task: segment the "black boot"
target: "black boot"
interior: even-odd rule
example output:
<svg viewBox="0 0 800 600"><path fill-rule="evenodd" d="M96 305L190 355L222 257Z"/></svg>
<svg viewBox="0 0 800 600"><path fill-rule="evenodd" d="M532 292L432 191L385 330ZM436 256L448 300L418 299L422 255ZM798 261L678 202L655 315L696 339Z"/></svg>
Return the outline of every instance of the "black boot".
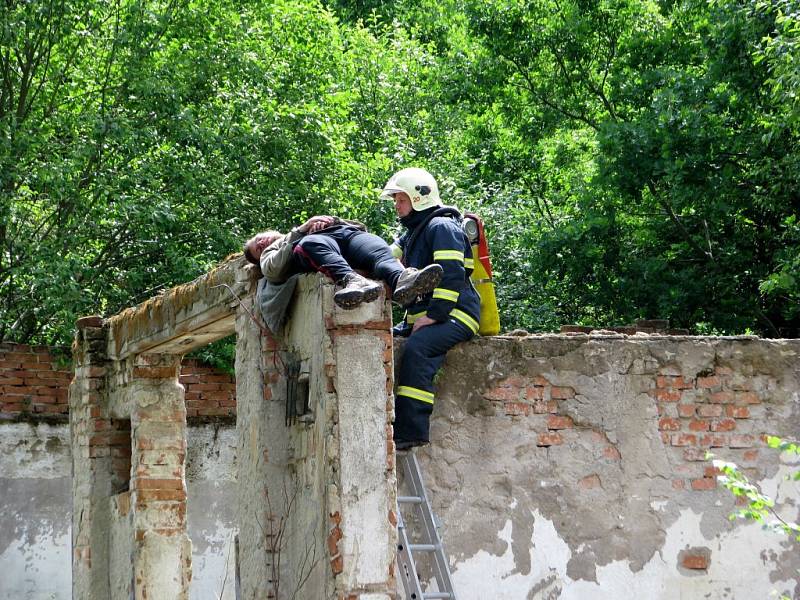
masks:
<svg viewBox="0 0 800 600"><path fill-rule="evenodd" d="M337 284L343 288L338 291L334 294L334 302L340 307L344 309L352 309L357 307L363 302L371 302L379 297L382 285L374 281L369 280L354 272L351 272L343 277Z"/></svg>
<svg viewBox="0 0 800 600"><path fill-rule="evenodd" d="M398 280L397 285L392 297L392 300L402 306L410 305L419 296L424 295L432 291L440 283L443 273L443 268L438 264L432 264L420 270L413 268L406 268L401 274Z"/></svg>

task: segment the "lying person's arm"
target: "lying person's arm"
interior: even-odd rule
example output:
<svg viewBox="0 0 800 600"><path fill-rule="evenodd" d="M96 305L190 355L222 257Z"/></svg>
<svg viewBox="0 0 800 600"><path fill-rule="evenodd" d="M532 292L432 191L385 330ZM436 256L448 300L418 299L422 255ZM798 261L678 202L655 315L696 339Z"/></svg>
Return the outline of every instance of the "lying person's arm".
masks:
<svg viewBox="0 0 800 600"><path fill-rule="evenodd" d="M301 225L292 229L289 233L278 238L262 251L260 262L262 272L266 279L273 283L280 283L286 280L291 274L293 245L306 234L315 232L332 224L334 220L331 216L314 216Z"/></svg>

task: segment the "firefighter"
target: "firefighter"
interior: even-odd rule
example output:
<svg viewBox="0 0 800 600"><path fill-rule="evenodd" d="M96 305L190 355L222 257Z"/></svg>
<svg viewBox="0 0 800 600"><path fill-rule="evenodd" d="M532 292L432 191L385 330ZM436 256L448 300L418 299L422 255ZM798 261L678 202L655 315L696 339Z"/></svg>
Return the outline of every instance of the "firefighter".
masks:
<svg viewBox="0 0 800 600"><path fill-rule="evenodd" d="M480 299L470 280L473 263L471 246L461 227L461 216L455 208L443 206L434 176L422 168L407 168L394 173L385 186L380 197L393 200L397 214L405 231L392 246L392 250L405 266L421 269L436 263L443 268L442 280L433 291L414 299L408 307L403 322L394 329L395 335L408 336L397 378L394 436L397 451L429 443L429 421L434 401L434 377L448 350L458 343L471 339L479 329Z"/></svg>

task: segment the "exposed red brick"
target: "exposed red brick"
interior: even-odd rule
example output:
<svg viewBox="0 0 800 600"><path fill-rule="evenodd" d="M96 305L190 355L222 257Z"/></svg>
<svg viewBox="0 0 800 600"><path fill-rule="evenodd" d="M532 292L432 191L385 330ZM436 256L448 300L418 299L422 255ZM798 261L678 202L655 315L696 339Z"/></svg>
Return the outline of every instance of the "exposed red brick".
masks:
<svg viewBox="0 0 800 600"><path fill-rule="evenodd" d="M26 352L11 352L7 353L3 356L3 360L14 363L14 364L18 365L24 362L32 362L36 360L36 355Z"/></svg>
<svg viewBox="0 0 800 600"><path fill-rule="evenodd" d="M735 394L736 402L743 404L760 404L761 402L756 392L745 391L743 392L736 392Z"/></svg>
<svg viewBox="0 0 800 600"><path fill-rule="evenodd" d="M172 439L162 438L154 439L147 436L138 435L135 441L137 450L174 450L185 451L186 443L186 439Z"/></svg>
<svg viewBox="0 0 800 600"><path fill-rule="evenodd" d="M226 416L233 415L235 411L231 408L221 407L210 407L198 409L198 414L201 416Z"/></svg>
<svg viewBox="0 0 800 600"><path fill-rule="evenodd" d="M716 376L707 376L705 377L697 377L696 383L698 388L715 388L721 386L721 381L720 377Z"/></svg>
<svg viewBox="0 0 800 600"><path fill-rule="evenodd" d="M547 420L547 425L548 429L555 430L568 429L573 427L573 419L567 416L550 415Z"/></svg>
<svg viewBox="0 0 800 600"><path fill-rule="evenodd" d="M222 374L218 374L214 375L207 375L203 378L206 383L230 383L233 379L232 375Z"/></svg>
<svg viewBox="0 0 800 600"><path fill-rule="evenodd" d="M721 416L723 411L723 407L719 405L714 405L702 404L697 407L698 416L703 417L717 417Z"/></svg>
<svg viewBox="0 0 800 600"><path fill-rule="evenodd" d="M741 419L748 418L750 417L750 409L746 406L737 406L729 405L725 407L726 415L729 417Z"/></svg>
<svg viewBox="0 0 800 600"><path fill-rule="evenodd" d="M723 435L706 434L699 438L699 445L703 447L724 447L728 445L728 440L727 436Z"/></svg>
<svg viewBox="0 0 800 600"><path fill-rule="evenodd" d="M672 488L676 490L681 490L685 488L685 481L682 479L676 479L672 480Z"/></svg>
<svg viewBox="0 0 800 600"><path fill-rule="evenodd" d="M658 388L679 389L690 389L694 387L693 381L684 379L682 376L669 376L661 375L656 378L656 384Z"/></svg>
<svg viewBox="0 0 800 600"><path fill-rule="evenodd" d="M96 366L93 365L89 367L85 375L89 377L102 377L106 375L107 371L106 367Z"/></svg>
<svg viewBox="0 0 800 600"><path fill-rule="evenodd" d="M711 478L706 477L698 479L693 479L691 482L691 489L698 491L707 491L712 490L716 488L716 478Z"/></svg>
<svg viewBox="0 0 800 600"><path fill-rule="evenodd" d="M553 386L551 389L551 398L558 399L568 399L573 398L575 394L574 390L570 387L558 386Z"/></svg>
<svg viewBox="0 0 800 600"><path fill-rule="evenodd" d="M521 390L515 387L497 386L490 389L484 393L484 397L490 400L498 400L502 401L511 400L518 400L521 395Z"/></svg>
<svg viewBox="0 0 800 600"><path fill-rule="evenodd" d="M175 367L135 367L133 371L133 376L136 378L161 379L166 379L176 377L177 373Z"/></svg>
<svg viewBox="0 0 800 600"><path fill-rule="evenodd" d="M29 386L15 386L11 388L10 387L7 395L32 395L37 394L38 388Z"/></svg>
<svg viewBox="0 0 800 600"><path fill-rule="evenodd" d="M343 557L340 555L330 561L333 574L338 575L343 571Z"/></svg>
<svg viewBox="0 0 800 600"><path fill-rule="evenodd" d="M556 413L558 409L557 401L553 400L545 401L534 402L533 407L533 413L539 414Z"/></svg>
<svg viewBox="0 0 800 600"><path fill-rule="evenodd" d="M650 396L659 401L666 402L678 402L681 397L681 392L676 390L656 389L650 390L648 392Z"/></svg>
<svg viewBox="0 0 800 600"><path fill-rule="evenodd" d="M734 401L734 397L733 392L727 391L720 391L712 393L709 397L709 402L717 404L731 403Z"/></svg>
<svg viewBox="0 0 800 600"><path fill-rule="evenodd" d="M699 432L708 431L709 427L709 421L707 421L696 419L694 419L689 422L689 430L692 431Z"/></svg>
<svg viewBox="0 0 800 600"><path fill-rule="evenodd" d="M137 502L142 501L175 501L173 502L185 501L187 497L186 491L182 489L171 489L167 490L163 489L137 489Z"/></svg>
<svg viewBox="0 0 800 600"><path fill-rule="evenodd" d="M180 490L185 488L182 480L177 478L172 479L137 478L133 480L133 488L137 490Z"/></svg>
<svg viewBox="0 0 800 600"><path fill-rule="evenodd" d="M543 433L538 435L537 442L537 446L544 447L563 444L563 439L560 433L556 432L549 433Z"/></svg>
<svg viewBox="0 0 800 600"><path fill-rule="evenodd" d="M665 417L660 419L658 424L659 430L666 431L679 431L681 427L680 421L676 419L668 417Z"/></svg>
<svg viewBox="0 0 800 600"><path fill-rule="evenodd" d="M221 388L220 384L216 383L199 383L191 385L191 390L200 392L219 391Z"/></svg>
<svg viewBox="0 0 800 600"><path fill-rule="evenodd" d="M525 396L527 400L542 400L544 396L544 388L540 387L527 387L526 389Z"/></svg>
<svg viewBox="0 0 800 600"><path fill-rule="evenodd" d="M45 372L51 370L51 365L46 363L41 363L37 361L33 362L22 362L19 367L21 369L32 372Z"/></svg>
<svg viewBox="0 0 800 600"><path fill-rule="evenodd" d="M232 397L231 392L219 390L215 391L210 391L206 392L203 396L204 399L214 404L221 400L226 400Z"/></svg>
<svg viewBox="0 0 800 600"><path fill-rule="evenodd" d="M697 440L696 435L692 434L674 433L676 434L672 434L670 442L672 446L676 446L680 447L685 446L692 446L696 444Z"/></svg>
<svg viewBox="0 0 800 600"><path fill-rule="evenodd" d="M726 432L735 430L736 426L736 421L730 418L726 418L718 421L713 421L711 425L711 431L716 432Z"/></svg>
<svg viewBox="0 0 800 600"><path fill-rule="evenodd" d="M328 551L331 556L335 556L339 553L338 550L338 543L342 538L342 534L340 528L337 526L330 531L327 540Z"/></svg>
<svg viewBox="0 0 800 600"><path fill-rule="evenodd" d="M603 449L603 456L608 459L613 460L620 460L621 458L620 452L616 448L612 446L608 446Z"/></svg>
<svg viewBox="0 0 800 600"><path fill-rule="evenodd" d="M582 478L578 482L578 487L585 490L597 488L601 487L601 481L599 476L595 474L592 474Z"/></svg>
<svg viewBox="0 0 800 600"><path fill-rule="evenodd" d="M746 450L742 455L744 461L752 462L757 460L759 455L759 450Z"/></svg>
<svg viewBox="0 0 800 600"><path fill-rule="evenodd" d="M68 407L63 405L47 404L39 404L35 403L31 405L34 413L47 414L66 414L68 411Z"/></svg>
<svg viewBox="0 0 800 600"><path fill-rule="evenodd" d="M696 413L697 406L693 404L679 404L677 408L679 416L682 417L687 418L695 416L695 411Z"/></svg>
<svg viewBox="0 0 800 600"><path fill-rule="evenodd" d="M731 448L750 448L755 444L755 440L754 436L750 435L743 435L731 435L729 444Z"/></svg>
<svg viewBox="0 0 800 600"><path fill-rule="evenodd" d="M686 554L683 558L681 563L684 568L694 570L706 570L708 567L708 557L697 554Z"/></svg>
<svg viewBox="0 0 800 600"><path fill-rule="evenodd" d="M532 406L523 402L505 402L503 406L504 406L505 414L511 416L526 416L530 414Z"/></svg>

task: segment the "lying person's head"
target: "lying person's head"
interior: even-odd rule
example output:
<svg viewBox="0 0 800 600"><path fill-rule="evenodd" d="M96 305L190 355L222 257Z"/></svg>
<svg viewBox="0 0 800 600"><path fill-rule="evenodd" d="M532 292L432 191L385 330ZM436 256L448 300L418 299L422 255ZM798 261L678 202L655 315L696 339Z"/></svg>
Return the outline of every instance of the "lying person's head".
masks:
<svg viewBox="0 0 800 600"><path fill-rule="evenodd" d="M268 247L284 234L277 231L271 230L256 234L246 242L243 248L243 252L246 259L252 264L260 267L260 258L264 249Z"/></svg>

